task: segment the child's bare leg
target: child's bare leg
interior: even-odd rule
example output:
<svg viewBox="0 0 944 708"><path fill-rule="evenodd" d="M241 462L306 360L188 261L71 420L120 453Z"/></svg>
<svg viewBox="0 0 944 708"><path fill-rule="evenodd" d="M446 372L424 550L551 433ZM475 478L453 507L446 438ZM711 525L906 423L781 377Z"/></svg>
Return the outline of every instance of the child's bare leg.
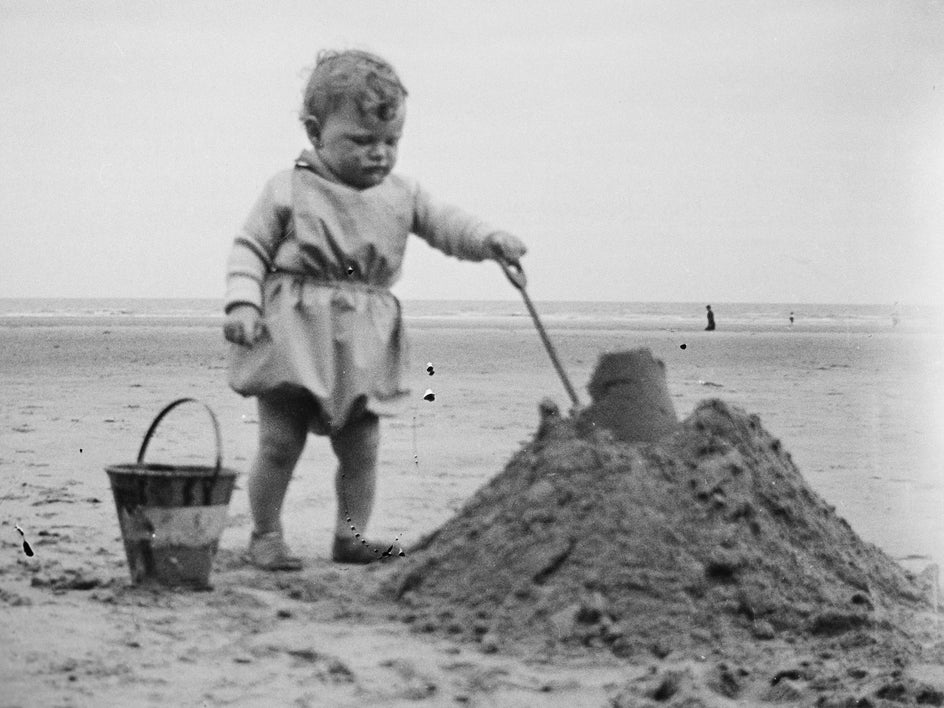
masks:
<svg viewBox="0 0 944 708"><path fill-rule="evenodd" d="M270 400L260 397L258 403L259 447L251 469L247 487L254 526L254 535L259 536L274 532L281 533L281 509L292 473L306 442L308 427L307 413L302 402L287 400Z"/></svg>
<svg viewBox="0 0 944 708"><path fill-rule="evenodd" d="M377 542L365 542L363 535L368 523L373 505L376 481L376 467L379 443L379 421L376 416L370 415L350 424L332 438L332 445L340 463L336 477L336 487L338 503L335 536L332 552L333 561L349 563L368 563L380 559L390 544Z"/></svg>
<svg viewBox="0 0 944 708"><path fill-rule="evenodd" d="M374 415L367 415L357 420L349 423L331 438L332 447L339 461L336 477L337 511L335 536L349 538L356 532L351 531L350 526L356 526L357 533L364 534L373 506L376 483L376 467L379 444L379 419Z"/></svg>

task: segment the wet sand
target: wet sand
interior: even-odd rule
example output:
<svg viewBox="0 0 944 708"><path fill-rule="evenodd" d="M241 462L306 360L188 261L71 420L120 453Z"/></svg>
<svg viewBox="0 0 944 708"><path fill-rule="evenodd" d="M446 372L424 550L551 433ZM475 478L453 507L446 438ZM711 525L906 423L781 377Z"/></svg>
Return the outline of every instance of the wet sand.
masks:
<svg viewBox="0 0 944 708"><path fill-rule="evenodd" d="M513 705L602 705L615 687L648 667L588 656L550 665L412 631L369 596L388 568L347 568L330 564L328 550L333 520L333 461L326 440L311 438L290 488L284 518L288 541L307 563L301 574L260 575L239 560L250 530L243 478L234 494L214 573L212 593L150 592L128 588L127 568L105 466L134 460L144 432L162 406L180 396L195 396L213 408L222 427L224 464L245 473L255 447L255 405L225 388L224 341L215 322L107 318L0 321L0 493L2 540L0 595L6 638L0 650L0 702L4 705L267 705L394 705L428 697L432 704ZM680 417L686 417L700 400L716 397L754 413L792 456L804 478L864 538L913 571L944 560L944 435L944 365L939 336L901 330L716 332L673 330L626 331L615 327L559 323L549 330L581 398L598 354L607 351L648 346L666 365L669 390ZM478 321L422 320L410 322L412 406L401 416L383 423L379 493L371 533L399 537L406 547L444 522L535 433L538 401L549 394L566 409L568 399L529 320L510 318ZM148 460L208 465L214 450L210 424L199 407L183 407L163 424L148 453ZM931 665L909 668L944 691L944 672ZM717 695L707 695L706 705L737 705ZM26 557L18 525L35 554ZM435 402L422 400L427 387L435 390Z"/></svg>

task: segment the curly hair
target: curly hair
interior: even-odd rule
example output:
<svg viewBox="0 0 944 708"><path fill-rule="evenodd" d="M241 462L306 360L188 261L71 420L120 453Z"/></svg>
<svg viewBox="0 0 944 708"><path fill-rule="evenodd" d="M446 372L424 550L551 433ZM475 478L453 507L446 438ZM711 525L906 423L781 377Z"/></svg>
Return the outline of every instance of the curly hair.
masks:
<svg viewBox="0 0 944 708"><path fill-rule="evenodd" d="M303 102L299 117L303 124L309 123L313 118L321 123L346 100L353 100L364 116L372 115L383 121L393 120L408 94L392 66L380 57L364 51L356 50L335 51L325 50L320 52L303 93Z"/></svg>

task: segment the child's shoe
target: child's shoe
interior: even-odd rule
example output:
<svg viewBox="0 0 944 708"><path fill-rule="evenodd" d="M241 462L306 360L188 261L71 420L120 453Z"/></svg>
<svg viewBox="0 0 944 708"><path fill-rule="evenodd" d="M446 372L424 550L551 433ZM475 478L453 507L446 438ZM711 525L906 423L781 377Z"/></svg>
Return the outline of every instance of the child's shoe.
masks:
<svg viewBox="0 0 944 708"><path fill-rule="evenodd" d="M339 563L356 564L366 564L402 554L400 547L396 543L390 544L366 541L366 543L356 538L344 538L335 536L332 548L332 560Z"/></svg>
<svg viewBox="0 0 944 708"><path fill-rule="evenodd" d="M275 531L261 534L252 533L248 551L248 561L258 568L269 571L288 570L299 570L302 566L301 558L292 555L280 532Z"/></svg>

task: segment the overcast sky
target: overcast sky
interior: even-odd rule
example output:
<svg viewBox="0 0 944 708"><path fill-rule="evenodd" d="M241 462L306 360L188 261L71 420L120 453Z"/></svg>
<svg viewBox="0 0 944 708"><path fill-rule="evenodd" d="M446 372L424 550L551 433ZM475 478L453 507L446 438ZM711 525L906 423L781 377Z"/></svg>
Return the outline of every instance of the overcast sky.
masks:
<svg viewBox="0 0 944 708"><path fill-rule="evenodd" d="M383 55L395 65L411 95L398 168L436 194L520 235L531 247L523 263L534 299L729 302L944 303L944 3L939 0L816 2L451 1L79 2L0 0L0 243L0 297L221 297L228 246L268 176L290 165L307 141L296 118L302 86L319 48L363 48ZM396 292L403 298L518 299L496 265L459 263L413 239Z"/></svg>

